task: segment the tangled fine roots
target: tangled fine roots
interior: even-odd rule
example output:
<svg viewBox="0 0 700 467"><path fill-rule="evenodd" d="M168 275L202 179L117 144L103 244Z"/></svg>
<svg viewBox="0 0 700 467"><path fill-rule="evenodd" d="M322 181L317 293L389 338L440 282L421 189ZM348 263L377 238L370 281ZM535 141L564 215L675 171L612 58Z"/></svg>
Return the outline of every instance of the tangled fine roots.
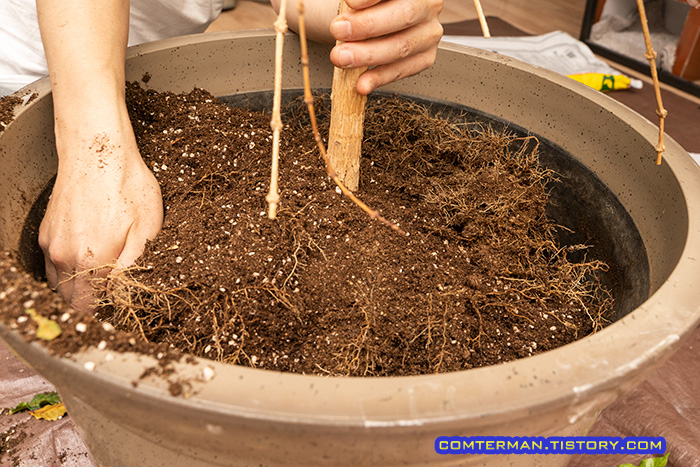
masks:
<svg viewBox="0 0 700 467"><path fill-rule="evenodd" d="M599 285L597 275L607 267L599 261L569 262L568 253L588 247L557 245L555 224L545 216L548 184L557 183L553 173L538 166L537 139L519 137L475 123L433 115L421 105L395 97L371 100L366 115L359 197L411 235L403 237L368 218L337 191L329 180L298 102L290 105L281 147L280 183L282 202L275 222L265 216L271 140L268 114L230 108L200 89L181 95L143 90L131 83L127 99L141 153L161 185L166 213L162 232L148 246L137 264L97 284L103 294L98 317L149 342L168 343L184 352L225 362L277 370L326 375L406 375L463 370L525 357L572 342L604 327L613 307L609 293Z"/></svg>

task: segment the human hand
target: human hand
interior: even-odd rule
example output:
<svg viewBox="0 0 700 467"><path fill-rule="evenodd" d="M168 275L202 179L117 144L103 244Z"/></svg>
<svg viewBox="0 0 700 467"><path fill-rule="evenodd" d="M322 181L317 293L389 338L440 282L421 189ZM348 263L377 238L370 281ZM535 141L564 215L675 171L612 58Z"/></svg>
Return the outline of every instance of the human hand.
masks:
<svg viewBox="0 0 700 467"><path fill-rule="evenodd" d="M141 159L132 133L129 126L124 132L96 133L90 138L64 138L62 144L58 144L60 160L57 177L47 209L39 230L39 243L44 251L47 277L50 284L75 308L87 312L94 303L93 289L90 280L96 277L106 277L113 266L124 267L131 265L142 252L146 241L155 237L161 227L163 214L161 193L156 179Z"/></svg>
<svg viewBox="0 0 700 467"><path fill-rule="evenodd" d="M438 44L444 30L437 18L442 9L443 0L346 0L349 10L335 17L330 24L330 31L334 38L344 42L335 46L331 52L331 60L336 67L347 68L372 67L359 78L357 86L358 93L367 95L376 88L418 73L430 67L435 61Z"/></svg>
<svg viewBox="0 0 700 467"><path fill-rule="evenodd" d="M37 0L38 18L51 81L56 145L59 160L57 178L39 233L39 242L44 252L48 280L74 308L87 311L93 303L93 290L89 277L108 275L112 266L123 267L130 266L141 253L147 240L156 236L162 224L163 210L159 186L140 156L126 106L124 92L125 75L124 68L129 19L129 1L96 2L88 0Z"/></svg>

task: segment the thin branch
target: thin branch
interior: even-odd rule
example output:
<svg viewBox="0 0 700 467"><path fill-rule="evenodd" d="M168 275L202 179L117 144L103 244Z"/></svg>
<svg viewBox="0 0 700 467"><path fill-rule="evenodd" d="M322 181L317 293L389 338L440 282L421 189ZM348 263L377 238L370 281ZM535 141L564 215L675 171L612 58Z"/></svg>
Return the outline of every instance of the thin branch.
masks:
<svg viewBox="0 0 700 467"><path fill-rule="evenodd" d="M656 64L656 59L657 55L653 48L650 35L646 13L643 0L637 0L637 4L643 31L646 48L645 58L649 61L651 75L653 82L657 104L657 108L656 112L659 118L659 133L658 144L654 147L657 154L656 164L660 166L665 149L664 140L664 125L665 119L668 113L663 106L660 89Z"/></svg>
<svg viewBox="0 0 700 467"><path fill-rule="evenodd" d="M304 100L307 106L315 138L317 145L326 165L328 175L336 184L345 196L367 213L371 219L375 219L381 222L390 228L404 235L409 235L396 224L386 219L373 209L357 198L351 191L347 189L331 166L329 160L327 153L318 129L311 91L309 73L309 61L304 16L304 2L301 0L298 2L299 22L299 31L302 57L301 58L303 74L304 88Z"/></svg>
<svg viewBox="0 0 700 467"><path fill-rule="evenodd" d="M274 89L273 114L270 124L273 132L272 160L270 189L266 199L268 206L268 217L275 220L278 205L280 200L278 187L279 169L279 154L280 134L283 126L281 119L281 109L282 68L283 56L284 35L287 30L286 13L286 0L282 0L280 6L279 14L277 19L274 24L276 35L275 66Z"/></svg>
<svg viewBox="0 0 700 467"><path fill-rule="evenodd" d="M474 3L484 38L489 38L491 37L488 25L482 8L480 0L474 0Z"/></svg>

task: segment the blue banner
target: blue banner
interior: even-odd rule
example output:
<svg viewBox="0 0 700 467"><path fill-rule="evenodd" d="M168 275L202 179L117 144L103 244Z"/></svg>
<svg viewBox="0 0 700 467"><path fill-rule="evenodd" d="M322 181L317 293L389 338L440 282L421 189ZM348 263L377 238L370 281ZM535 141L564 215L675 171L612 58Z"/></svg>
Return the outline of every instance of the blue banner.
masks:
<svg viewBox="0 0 700 467"><path fill-rule="evenodd" d="M666 440L662 437L521 437L487 436L459 437L439 436L435 441L435 451L440 454L622 454L664 454L666 450Z"/></svg>

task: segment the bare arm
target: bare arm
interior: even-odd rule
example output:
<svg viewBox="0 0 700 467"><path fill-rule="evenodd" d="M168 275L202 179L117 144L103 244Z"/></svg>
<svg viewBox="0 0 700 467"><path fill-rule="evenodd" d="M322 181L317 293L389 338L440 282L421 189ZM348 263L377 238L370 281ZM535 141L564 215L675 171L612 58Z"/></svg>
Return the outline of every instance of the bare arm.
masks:
<svg viewBox="0 0 700 467"><path fill-rule="evenodd" d="M336 66L351 68L368 66L373 67L362 75L358 83L358 93L367 94L378 87L417 73L430 67L434 63L438 44L443 31L438 19L443 0L345 0L351 10L337 17L339 1L335 0L305 0L307 26L311 40L326 42L337 40L346 42L333 48L330 59ZM291 28L296 30L298 24L296 7L299 0L289 0L287 17ZM273 6L278 10L280 0L272 0Z"/></svg>
<svg viewBox="0 0 700 467"><path fill-rule="evenodd" d="M37 0L40 27L49 69L54 105L56 143L59 160L57 178L47 210L40 228L39 241L45 254L47 277L63 296L78 308L87 309L92 298L92 291L85 276L74 277L74 273L107 265L129 265L140 255L146 240L156 235L162 223L162 202L157 182L140 157L128 116L124 99L124 64L128 30L129 0ZM103 267L97 274L106 275L109 269Z"/></svg>

